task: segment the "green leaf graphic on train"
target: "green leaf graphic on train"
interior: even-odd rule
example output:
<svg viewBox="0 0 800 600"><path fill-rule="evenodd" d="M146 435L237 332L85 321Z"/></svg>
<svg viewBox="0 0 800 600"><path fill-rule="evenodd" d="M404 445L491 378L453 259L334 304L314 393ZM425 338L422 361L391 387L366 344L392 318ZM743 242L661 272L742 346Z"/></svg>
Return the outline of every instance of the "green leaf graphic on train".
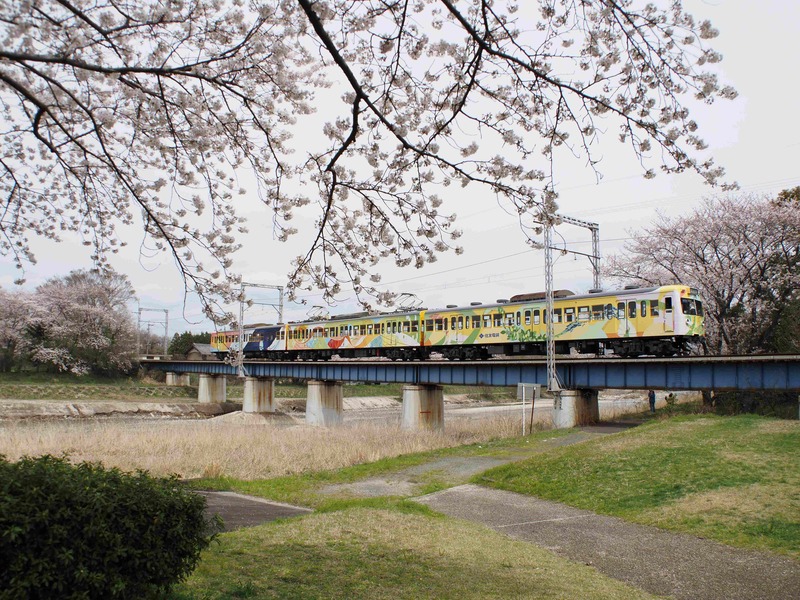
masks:
<svg viewBox="0 0 800 600"><path fill-rule="evenodd" d="M546 339L546 335L518 326L509 326L500 331L501 333L506 335L509 341L532 342L543 341Z"/></svg>

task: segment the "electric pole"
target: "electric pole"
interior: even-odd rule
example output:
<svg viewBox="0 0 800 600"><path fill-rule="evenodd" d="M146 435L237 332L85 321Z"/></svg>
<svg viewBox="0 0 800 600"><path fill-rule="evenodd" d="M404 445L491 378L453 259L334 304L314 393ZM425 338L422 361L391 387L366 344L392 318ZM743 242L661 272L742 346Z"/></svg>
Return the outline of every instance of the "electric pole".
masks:
<svg viewBox="0 0 800 600"><path fill-rule="evenodd" d="M263 302L253 303L259 305L270 306L276 309L278 316L278 323L283 323L284 302L283 295L284 286L280 286L242 282L240 286L239 309L239 329L237 359L237 371L239 377L244 377L244 358L243 353L244 343L244 316L245 294L245 288L249 287L265 289L273 289L279 291L279 298L277 303Z"/></svg>
<svg viewBox="0 0 800 600"><path fill-rule="evenodd" d="M148 311L163 312L164 316L163 329L164 327L163 350L163 355L167 356L168 344L168 324L169 318L167 309L138 307L136 338L136 351L138 356L141 352L140 347L140 333L142 321L142 313ZM148 325L148 351L149 349L149 340L150 326L153 321L145 321Z"/></svg>

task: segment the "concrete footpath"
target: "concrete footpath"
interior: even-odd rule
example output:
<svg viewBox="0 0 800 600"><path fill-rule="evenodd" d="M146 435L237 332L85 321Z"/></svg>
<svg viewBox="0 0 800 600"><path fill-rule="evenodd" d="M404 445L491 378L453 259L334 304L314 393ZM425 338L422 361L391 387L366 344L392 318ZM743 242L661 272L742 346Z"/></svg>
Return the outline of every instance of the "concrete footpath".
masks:
<svg viewBox="0 0 800 600"><path fill-rule="evenodd" d="M260 498L231 492L200 491L196 492L207 499L206 512L210 515L220 515L224 522L224 531L231 531L245 527L254 526L280 518L298 516L312 512L311 509L270 501Z"/></svg>
<svg viewBox="0 0 800 600"><path fill-rule="evenodd" d="M532 543L575 561L591 565L603 573L654 594L689 600L711 599L774 600L800 598L800 564L790 559L766 553L737 549L704 539L631 523L622 520L519 494L471 485L463 485L413 499L449 516L481 523L517 539Z"/></svg>

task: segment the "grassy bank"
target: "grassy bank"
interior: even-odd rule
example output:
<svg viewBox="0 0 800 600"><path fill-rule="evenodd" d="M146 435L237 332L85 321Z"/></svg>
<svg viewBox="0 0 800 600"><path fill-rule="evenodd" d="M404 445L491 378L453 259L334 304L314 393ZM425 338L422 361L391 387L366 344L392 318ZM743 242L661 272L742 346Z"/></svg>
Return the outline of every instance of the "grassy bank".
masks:
<svg viewBox="0 0 800 600"><path fill-rule="evenodd" d="M132 401L197 398L197 375L191 376L191 386L168 386L147 378L107 378L66 374L26 373L2 373L0 377L0 399L70 401L90 401L95 400ZM464 386L445 386L445 395L463 395L472 400L510 401L515 399L516 387ZM403 384L356 384L343 386L343 395L348 398L381 396L401 399ZM307 387L303 384L279 382L276 386L276 398L305 399ZM241 399L243 395L243 385L239 379L231 377L226 385L228 399Z"/></svg>
<svg viewBox="0 0 800 600"><path fill-rule="evenodd" d="M664 421L654 421L624 433L557 450L525 461L491 470L474 480L480 484L562 502L578 507L640 523L691 533L733 545L777 551L800 559L800 423L752 416L729 417L687 416Z"/></svg>
<svg viewBox="0 0 800 600"><path fill-rule="evenodd" d="M409 493L392 492L391 501L402 501L411 496L430 493L467 482L470 477L443 468L430 470L417 469L417 473L409 474L402 471L454 459L470 459L479 461L483 459L521 459L547 450L548 443L571 434L569 430L539 431L524 438L511 437L515 432L506 431L504 436L485 435L467 445L467 421L458 421L448 425L462 437L462 445L443 446L420 452L385 457L375 461L357 463L338 469L316 470L311 469L274 478L245 480L231 477L208 477L191 483L199 489L225 490L238 492L296 505L311 507L319 511L339 510L343 507L376 501L374 497L365 499L345 488L338 492L331 493L331 486L344 486L371 479L387 479L407 481L413 485ZM516 430L515 423L511 423L511 429ZM494 428L495 434L501 430Z"/></svg>
<svg viewBox="0 0 800 600"><path fill-rule="evenodd" d="M692 415L653 420L624 432L565 447L557 447L575 431L543 431L521 439L517 419L449 420L445 432L409 431L369 423L335 428L287 427L278 422L259 425L218 422L68 423L3 424L0 428L0 452L9 455L69 452L75 460L95 460L125 469L144 468L159 474L177 472L186 477L206 477L192 484L206 488L227 489L316 508L316 514L225 534L204 556L198 570L174 593L174 600L240 598L439 598L632 598L649 596L546 552L475 525L438 517L410 498L467 481L469 477L443 467L452 459L478 461L492 457L519 461L481 474L476 482L558 501L637 522L711 538L730 545L775 551L800 560L800 423L749 416L727 417ZM361 495L351 484L379 479L412 481L412 488L383 496Z"/></svg>
<svg viewBox="0 0 800 600"><path fill-rule="evenodd" d="M475 525L434 516L421 507L416 513L357 508L265 525L222 535L219 542L206 552L198 570L172 594L175 600L245 598L347 598L351 599L448 598L474 599L497 598L575 598L620 599L653 598L647 594L600 574L593 568L563 560L546 551Z"/></svg>

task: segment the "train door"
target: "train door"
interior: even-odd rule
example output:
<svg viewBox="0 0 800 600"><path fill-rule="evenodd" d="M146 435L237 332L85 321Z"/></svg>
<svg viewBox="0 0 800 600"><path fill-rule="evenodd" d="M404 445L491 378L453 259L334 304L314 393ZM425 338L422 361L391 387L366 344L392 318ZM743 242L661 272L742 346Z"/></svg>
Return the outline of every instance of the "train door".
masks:
<svg viewBox="0 0 800 600"><path fill-rule="evenodd" d="M674 317L673 300L672 296L666 296L664 300L665 304L664 317L664 329L665 333L674 333Z"/></svg>
<svg viewBox="0 0 800 600"><path fill-rule="evenodd" d="M619 321L618 333L619 337L628 337L630 334L630 326L628 322L628 313L626 303L623 301L617 303L617 317Z"/></svg>
<svg viewBox="0 0 800 600"><path fill-rule="evenodd" d="M635 337L638 335L638 319L637 300L629 300L627 303L627 335Z"/></svg>

